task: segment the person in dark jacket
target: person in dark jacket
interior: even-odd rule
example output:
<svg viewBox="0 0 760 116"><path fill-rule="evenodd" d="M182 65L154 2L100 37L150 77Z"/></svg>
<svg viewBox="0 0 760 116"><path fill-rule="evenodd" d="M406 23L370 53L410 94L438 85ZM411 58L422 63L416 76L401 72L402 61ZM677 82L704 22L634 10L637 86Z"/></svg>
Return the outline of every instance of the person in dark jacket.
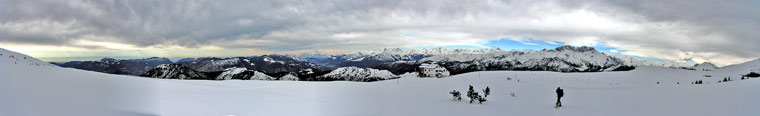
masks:
<svg viewBox="0 0 760 116"><path fill-rule="evenodd" d="M562 97L563 97L564 94L563 89L562 90L559 86L556 90L557 97L557 101L555 105L558 107L562 106L560 99Z"/></svg>

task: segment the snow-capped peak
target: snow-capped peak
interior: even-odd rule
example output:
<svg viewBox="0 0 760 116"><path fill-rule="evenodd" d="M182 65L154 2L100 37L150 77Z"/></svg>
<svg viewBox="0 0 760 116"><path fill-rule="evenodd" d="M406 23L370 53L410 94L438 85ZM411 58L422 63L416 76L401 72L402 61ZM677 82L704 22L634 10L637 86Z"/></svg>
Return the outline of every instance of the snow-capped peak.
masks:
<svg viewBox="0 0 760 116"><path fill-rule="evenodd" d="M261 72L255 71L254 70L254 75L250 77L250 80L276 80L275 78L267 75Z"/></svg>
<svg viewBox="0 0 760 116"><path fill-rule="evenodd" d="M609 56L614 57L621 60L625 65L638 66L656 66L660 67L679 68L689 68L693 66L694 65L687 62L664 61L660 61L644 60L629 56L625 56L612 54L609 54Z"/></svg>
<svg viewBox="0 0 760 116"><path fill-rule="evenodd" d="M710 71L720 68L715 65L709 62L705 62L701 64L696 64L694 65L694 69L700 71Z"/></svg>
<svg viewBox="0 0 760 116"><path fill-rule="evenodd" d="M336 80L357 81L363 81L365 82L372 81L384 80L396 78L400 77L392 73L386 70L381 70L369 68L347 67L342 67L320 77L321 79L326 80Z"/></svg>
<svg viewBox="0 0 760 116"><path fill-rule="evenodd" d="M263 58L263 61L273 63L277 63L284 64L284 62L282 61L278 61L266 56Z"/></svg>
<svg viewBox="0 0 760 116"><path fill-rule="evenodd" d="M288 74L284 76L279 78L279 80L294 81L298 81L299 79L299 78L291 74Z"/></svg>
<svg viewBox="0 0 760 116"><path fill-rule="evenodd" d="M232 78L240 75L240 74L245 72L246 70L247 72L247 68L243 68L231 67L233 68L228 68L224 70L224 72L217 76L216 79L217 80L227 80L234 79Z"/></svg>
<svg viewBox="0 0 760 116"><path fill-rule="evenodd" d="M276 80L276 78L269 76L264 73L252 70L248 70L247 68L235 67L231 67L233 68L228 68L224 70L224 72L217 76L215 80L228 80L232 79L249 80ZM295 80L298 80L297 76Z"/></svg>
<svg viewBox="0 0 760 116"><path fill-rule="evenodd" d="M454 73L461 73L470 71L485 70L533 70L550 71L573 72L594 72L618 70L619 67L628 67L618 59L597 51L590 47L581 47L564 46L549 50L532 51L528 50L520 51L515 50L509 51L494 51L483 54L460 54L436 55L418 60L417 63L434 62L442 65Z"/></svg>

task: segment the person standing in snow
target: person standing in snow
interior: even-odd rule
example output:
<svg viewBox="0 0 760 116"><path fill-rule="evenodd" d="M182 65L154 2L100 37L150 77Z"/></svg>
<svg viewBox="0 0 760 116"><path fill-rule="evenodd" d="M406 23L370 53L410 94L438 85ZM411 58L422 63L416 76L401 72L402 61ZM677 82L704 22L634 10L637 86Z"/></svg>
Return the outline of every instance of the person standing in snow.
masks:
<svg viewBox="0 0 760 116"><path fill-rule="evenodd" d="M557 101L555 105L556 107L560 107L562 106L561 104L561 100L560 102L561 96L562 98L564 94L563 89L562 90L559 86L556 90L557 97Z"/></svg>

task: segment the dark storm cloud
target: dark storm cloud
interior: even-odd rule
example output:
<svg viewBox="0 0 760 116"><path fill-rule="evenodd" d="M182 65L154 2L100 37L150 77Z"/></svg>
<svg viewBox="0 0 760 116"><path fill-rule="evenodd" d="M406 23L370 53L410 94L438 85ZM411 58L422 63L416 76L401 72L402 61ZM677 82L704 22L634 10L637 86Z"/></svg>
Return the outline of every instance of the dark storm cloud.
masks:
<svg viewBox="0 0 760 116"><path fill-rule="evenodd" d="M224 38L246 34L257 36L272 30L276 30L299 22L298 17L286 16L276 10L281 8L285 3L265 3L261 1L176 1L170 0L142 1L72 1L18 0L20 1L3 1L2 22L8 25L43 20L39 23L31 23L26 26L32 26L51 27L43 23L74 22L74 25L63 25L67 26L76 26L89 28L75 33L41 34L49 37L34 37L34 35L14 34L9 35L17 37L7 41L20 42L47 43L53 40L61 41L71 39L80 39L76 36L92 34L102 36L111 36L121 38L123 40L107 40L146 46L168 42L172 42L182 45L191 46L216 40L220 38ZM255 26L243 27L235 24L236 20L245 18L256 21ZM62 31L50 29L52 30L41 29L45 31ZM66 29L70 27L62 27L59 29Z"/></svg>
<svg viewBox="0 0 760 116"><path fill-rule="evenodd" d="M84 0L69 1L63 0L4 0L0 21L6 25L16 25L16 27L7 26L2 30L9 35L6 41L23 43L66 44L66 41L75 40L87 35L112 37L112 39L95 40L134 44L140 46L148 46L166 43L192 47L201 44L212 44L216 42L240 39L256 40L257 39L282 41L280 47L295 47L300 45L287 45L287 43L310 42L334 42L339 40L330 40L329 36L333 33L371 31L385 31L406 28L415 28L414 25L387 25L390 21L382 22L383 18L393 13L404 16L411 16L418 15L424 17L408 17L432 21L446 19L453 19L479 12L490 12L488 7L480 7L497 1L474 2L454 1L363 1L349 0L327 1L291 0L276 1L264 0L225 0L219 1L197 0L157 0L135 1L101 0L94 1ZM281 38L275 37L261 38L273 32L280 32L300 34L307 34L297 38ZM76 32L66 33L48 33L51 32L68 30L72 28L85 28ZM266 49L279 49L275 47L259 46L253 44L249 46L228 46L232 47L269 47ZM44 25L51 23L72 23L68 25ZM13 28L44 28L40 30L18 29ZM460 5L464 3L473 5ZM337 25L346 27L335 27Z"/></svg>
<svg viewBox="0 0 760 116"><path fill-rule="evenodd" d="M217 46L224 48L249 48L273 51L284 51L318 49L342 49L346 50L391 47L462 45L477 46L485 42L502 38L532 38L537 40L567 42L572 45L593 45L600 43L627 51L623 54L675 60L682 59L693 59L697 61L712 61L725 65L759 57L760 34L754 31L760 30L760 3L756 1L731 1L639 0L635 1L621 0L480 0L472 1L398 0L176 0L0 0L0 42L11 43L84 47L94 47L90 45L82 45L80 40L120 43L142 47L172 45L187 47Z"/></svg>
<svg viewBox="0 0 760 116"><path fill-rule="evenodd" d="M642 36L631 35L621 36L614 36L612 40L626 41L640 45L646 45L657 48L664 49L674 49L682 51L701 52L715 52L725 55L753 59L760 57L760 52L756 51L760 48L760 34L757 30L760 30L760 1L754 0L733 0L729 1L717 0L637 0L633 1L625 0L612 0L586 1L582 0L575 3L586 3L587 7L601 13L603 13L633 22L637 22L658 23L662 25L680 25L682 28L670 30L685 34L686 38L662 38L654 37L642 38ZM661 39L669 39L675 41L664 41ZM658 36L656 33L652 36Z"/></svg>

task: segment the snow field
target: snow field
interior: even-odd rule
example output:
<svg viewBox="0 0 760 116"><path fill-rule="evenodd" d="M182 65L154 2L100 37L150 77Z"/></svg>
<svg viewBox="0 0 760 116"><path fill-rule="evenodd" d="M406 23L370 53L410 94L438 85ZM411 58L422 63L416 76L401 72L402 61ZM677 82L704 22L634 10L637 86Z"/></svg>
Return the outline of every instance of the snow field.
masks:
<svg viewBox="0 0 760 116"><path fill-rule="evenodd" d="M394 115L499 115L580 116L671 116L675 115L702 116L728 115L733 116L754 116L760 114L760 90L760 79L739 80L738 74L743 74L760 64L757 60L742 64L729 66L713 71L698 71L674 69L658 67L638 67L633 71L586 73L563 73L539 71L490 71L472 72L444 78L417 78L410 74L403 75L398 79L374 82L356 82L344 81L322 82L289 81L230 80L218 81L158 79L106 74L65 68L18 64L3 59L0 63L0 116L34 116L47 115L70 116L134 116L151 115L174 116L209 116L290 115L342 116L349 115L379 116ZM488 85L492 92L483 104L469 104L466 97L459 101L455 101L448 92L455 90L465 93L468 85L473 85L478 93ZM564 106L558 109L553 108L556 96L553 90L561 86L565 91L565 96L562 100ZM734 81L721 83L716 82L730 75ZM703 80L708 84L694 85L689 83L695 80ZM516 97L512 97L509 93L515 93ZM2 51L4 56L9 52ZM702 75L712 75L709 78Z"/></svg>

